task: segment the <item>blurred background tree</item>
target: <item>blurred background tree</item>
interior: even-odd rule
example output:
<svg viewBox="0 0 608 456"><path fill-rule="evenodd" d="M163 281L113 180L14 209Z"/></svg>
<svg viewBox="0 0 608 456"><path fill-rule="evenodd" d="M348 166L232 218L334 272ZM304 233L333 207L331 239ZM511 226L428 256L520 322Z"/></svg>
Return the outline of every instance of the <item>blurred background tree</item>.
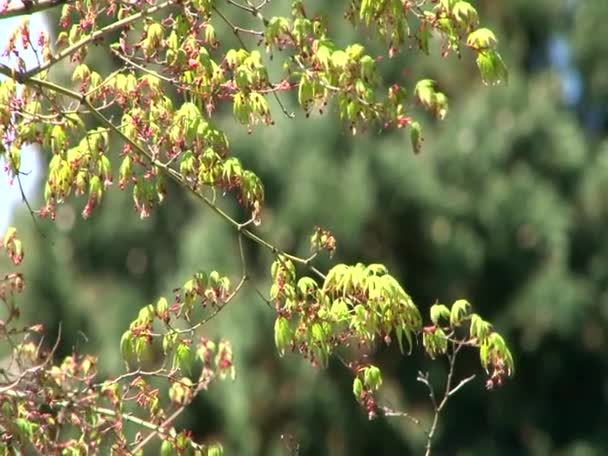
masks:
<svg viewBox="0 0 608 456"><path fill-rule="evenodd" d="M516 379L488 397L480 379L468 385L454 398L441 423L436 454L605 454L608 450L608 361L606 357L608 320L608 167L608 70L607 1L473 1L484 20L501 38L501 51L511 73L509 86L483 88L471 59L438 59L438 42L432 58L405 53L383 63L386 72L413 82L422 77L432 77L452 101L446 122L427 121L422 155L414 155L405 134L370 131L354 137L331 114L294 122L280 116L276 106L276 127L255 129L252 135L233 125L229 114L223 127L231 138L232 152L261 177L266 189L265 227L279 246L306 256L309 236L316 224L333 231L338 241L336 260L386 263L421 308L467 296L480 313L496 323L511 345L517 366ZM23 209L16 223L31 254L25 268L30 283L22 304L32 320L44 321L50 333L62 322L63 354L75 349L99 353L102 367L108 374L119 369L118 340L140 307L182 283L194 270L213 268L233 274L239 268L233 233L226 231L221 221L173 188L173 204L164 206L143 223L134 212L129 194L109 193L105 205L115 209L97 212L91 221L82 221L74 201L60 208L55 224L42 223L43 238ZM279 361L272 339L273 315L255 293L243 294L220 314L208 330L233 340L239 375L234 383L214 384L181 420L201 437L221 438L229 454L252 455L286 454L297 445L300 454L406 454L419 451L425 439L420 427L398 418L370 421L352 398L350 373L337 363L318 371L293 355ZM385 379L384 403L427 419L431 418L427 392L416 380L415 363L390 349L377 354ZM340 15L342 5L318 1L310 5L328 14L333 35L346 42L351 32ZM246 253L263 278L272 259L255 248ZM459 367L464 375L475 367L473 358Z"/></svg>

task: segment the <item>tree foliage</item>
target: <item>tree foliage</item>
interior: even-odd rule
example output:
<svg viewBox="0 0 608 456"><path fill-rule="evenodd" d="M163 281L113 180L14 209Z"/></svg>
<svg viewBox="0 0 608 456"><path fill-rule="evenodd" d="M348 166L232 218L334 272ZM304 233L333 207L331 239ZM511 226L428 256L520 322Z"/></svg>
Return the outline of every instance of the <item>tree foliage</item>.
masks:
<svg viewBox="0 0 608 456"><path fill-rule="evenodd" d="M396 344L404 355L421 348L432 359L447 359L448 371L441 396L427 372L418 372L417 380L427 388L434 412L425 441L426 454L430 453L439 418L446 402L475 376L456 378L455 363L461 350L475 350L490 390L513 372L513 358L502 336L462 298L450 305L435 303L426 318L394 275L383 264L335 263L324 273L315 262L327 264L337 247L337 239L328 229L310 227L310 257L289 253L263 237L256 227L265 225L263 178L234 154L227 130L214 121L225 110L231 110L234 120L252 134L275 123L275 116L296 117L286 106L294 101L307 118L315 111L328 116L335 113L352 135L374 128L387 130L407 128L414 152L422 150L422 110L441 120L448 114L448 97L434 80L425 77L414 83L387 75L382 62L405 52L431 53L430 41L438 39L442 56L472 54L484 84L496 84L508 78L494 32L480 25L476 8L464 1L417 2L344 2L344 16L351 25L373 37L367 47L355 41L340 45L341 37L332 35L325 16L303 1L269 11L268 3L195 1L133 2L43 1L4 8L3 17L25 15L39 9L58 8L61 31L53 41L48 34L32 37L27 16L12 33L5 50L11 64L0 64L0 71L5 77L0 86L1 150L9 175L20 182L23 147L36 145L48 156L43 206L30 215L56 220L64 203L81 196L83 219L111 209L113 184L131 195L135 211L141 219L152 218L161 205L172 205L173 192L186 192L195 203L206 206L236 235L239 269L236 281L214 270L191 271L191 277L170 296L142 306L119 340L125 372L109 379L97 372L97 357L76 352L57 360L60 336L52 347L42 343L43 326L16 327L20 309L14 298L25 284L20 273L6 273L1 296L6 308L1 332L12 357L0 390L3 399L2 448L34 448L43 454L80 454L111 450L117 454L137 454L154 439L161 439L161 454L221 454L220 443L200 442L187 430L179 430L173 422L216 379L234 378L239 365L229 340L204 336L209 324L252 279L246 241L271 253L269 293L257 290L259 300L274 312L274 341L279 354L298 353L316 367L325 367L333 357L351 371L353 400L360 403L370 419L380 415L417 419L379 403L377 395L383 384L383 370L372 359L379 346ZM4 238L3 248L16 266L23 260L23 247L12 228ZM88 56L100 52L122 64L109 72ZM62 81L63 64L69 64L70 82ZM141 429L132 437L124 430L128 423ZM23 55L34 54L36 64L28 67ZM234 49L223 43L236 38ZM238 210L230 206L231 198L239 204Z"/></svg>

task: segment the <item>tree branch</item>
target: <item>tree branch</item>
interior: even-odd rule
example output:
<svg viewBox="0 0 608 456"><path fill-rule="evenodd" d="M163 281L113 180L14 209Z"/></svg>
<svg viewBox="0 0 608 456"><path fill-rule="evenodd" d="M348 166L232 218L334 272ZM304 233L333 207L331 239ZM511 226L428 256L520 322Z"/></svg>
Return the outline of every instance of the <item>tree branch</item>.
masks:
<svg viewBox="0 0 608 456"><path fill-rule="evenodd" d="M47 10L59 5L67 4L67 0L22 0L18 2L9 2L8 6L2 11L0 11L0 20L19 16L23 15L27 15ZM11 3L20 3L20 5L14 5Z"/></svg>
<svg viewBox="0 0 608 456"><path fill-rule="evenodd" d="M402 417L406 418L416 425L420 425L420 420L406 412L394 410L386 406L379 406L383 413L383 416L388 417Z"/></svg>
<svg viewBox="0 0 608 456"><path fill-rule="evenodd" d="M138 12L121 20L112 23L100 29L81 39L54 56L47 62L28 71L22 74L23 77L30 78L49 68L53 65L76 52L83 47L102 38L106 34L119 29L133 22L151 14L161 11L173 5L177 4L177 0L168 0L163 3L145 8Z"/></svg>
<svg viewBox="0 0 608 456"><path fill-rule="evenodd" d="M81 47L93 41L94 37L108 32L117 28L117 24L124 25L146 14L150 14L176 3L178 0L169 0L159 5L140 12L102 29L85 39L79 41L62 52L56 58L40 67L35 68L27 72L17 72L6 65L0 63L0 73L14 79L21 84L28 84L56 92L80 102L89 109L91 114L129 145L143 157L182 187L186 189L232 226L240 234L277 255L283 255L288 259L296 263L303 265L324 281L325 275L311 264L311 258L301 258L283 251L248 229L231 217L208 198L191 187L180 173L157 159L141 145L129 138L93 105L85 94L80 93L43 79L33 77L33 74L37 74Z"/></svg>
<svg viewBox="0 0 608 456"><path fill-rule="evenodd" d="M417 380L425 385L429 391L429 395L434 409L434 414L432 423L427 435L425 450L425 456L430 456L432 448L432 442L437 428L439 417L449 398L453 395L465 385L474 379L475 375L470 376L460 381L456 386L452 387L456 358L459 351L466 344L452 342L452 353L447 355L449 364L448 376L446 380L445 391L440 402L437 401L433 386L430 381L428 373L419 372Z"/></svg>

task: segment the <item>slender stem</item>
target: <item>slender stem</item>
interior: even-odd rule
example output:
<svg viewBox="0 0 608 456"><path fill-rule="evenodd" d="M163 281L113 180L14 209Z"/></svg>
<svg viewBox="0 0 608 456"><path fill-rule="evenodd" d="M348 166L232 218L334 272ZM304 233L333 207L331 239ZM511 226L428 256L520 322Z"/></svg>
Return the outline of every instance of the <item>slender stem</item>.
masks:
<svg viewBox="0 0 608 456"><path fill-rule="evenodd" d="M241 263L242 276L244 277L244 278L248 276L247 271L247 264L244 249L243 243L243 239L242 235L239 234L238 239L239 252Z"/></svg>
<svg viewBox="0 0 608 456"><path fill-rule="evenodd" d="M247 46L241 36L241 33L247 33L263 37L264 33L253 30L243 29L233 24L227 16L223 14L220 10L215 7L213 9L232 31L244 50L248 50ZM295 113L287 111L278 94L273 90L271 91L281 110L286 117L291 119L295 118ZM234 4L241 8L245 8L246 11L252 12L255 11L247 7L233 3ZM264 1L254 10L258 11L268 2ZM267 22L259 12L258 15L262 20L263 24L267 25Z"/></svg>
<svg viewBox="0 0 608 456"><path fill-rule="evenodd" d="M107 416L115 417L119 417L125 421L131 422L145 428L153 430L158 430L161 426L150 422L127 413L119 413L111 409L102 407L93 407L92 410L96 413ZM62 403L57 405L63 405Z"/></svg>
<svg viewBox="0 0 608 456"><path fill-rule="evenodd" d="M178 3L178 0L168 0L157 5L145 8L134 14L125 18L112 23L94 32L71 45L52 58L47 62L24 73L23 76L27 78L34 76L47 69L61 60L73 54L83 47L102 38L106 34L108 34L147 16L163 10Z"/></svg>
<svg viewBox="0 0 608 456"><path fill-rule="evenodd" d="M430 456L432 449L432 443L436 432L440 414L447 403L448 399L452 396L465 385L474 379L475 375L470 376L460 381L456 386L452 387L455 367L455 362L459 351L466 344L457 342L452 342L452 352L447 355L448 359L449 367L444 393L440 402L437 402L436 396L428 374L419 373L417 380L425 385L429 391L429 396L433 405L434 413L432 424L427 434L427 438L425 448L425 456Z"/></svg>
<svg viewBox="0 0 608 456"><path fill-rule="evenodd" d="M170 426L181 413L186 409L186 405L182 405L173 413L159 426L140 442L137 445L133 450L133 454L135 454L140 450L157 435L161 435L161 433L166 427ZM194 391L194 397L201 391L205 388L205 383L199 381L199 383ZM239 285L235 291L233 295L236 294L245 281L244 278ZM191 445L195 448L199 445L191 441ZM174 434L174 431L170 433Z"/></svg>
<svg viewBox="0 0 608 456"><path fill-rule="evenodd" d="M146 67L135 62L127 56L123 54L115 49L110 48L110 52L117 57L125 62L129 66L131 66L143 72L158 78L162 80L171 84L176 84L177 82L175 79L167 77L153 70L146 68ZM95 90L99 88L96 87Z"/></svg>
<svg viewBox="0 0 608 456"><path fill-rule="evenodd" d="M380 407L380 408L383 412L383 416L390 417L403 417L408 419L414 423L414 424L418 425L420 424L420 420L406 412L398 411L396 411L388 407L384 406Z"/></svg>
<svg viewBox="0 0 608 456"><path fill-rule="evenodd" d="M231 217L211 200L190 186L179 172L158 160L142 146L127 136L96 108L85 95L49 81L31 76L29 72L23 73L16 72L4 64L0 64L0 73L15 79L19 83L33 85L50 90L76 100L88 108L92 115L129 145L138 153L149 161L151 165L163 171L166 175L188 191L228 223L240 234L277 255L283 255L288 259L294 262L305 266L324 281L325 275L311 264L311 260L286 253L248 229ZM129 17L119 22L124 25L146 14L150 14L173 4L178 0L170 0ZM77 45L82 46L90 42L81 40L69 48L73 48ZM65 56L67 49L53 61L55 62ZM95 33L99 33L105 30L108 31L108 27L115 27L117 23L113 24ZM44 68L40 67L40 72Z"/></svg>
<svg viewBox="0 0 608 456"><path fill-rule="evenodd" d="M213 7L214 12L224 21L235 35L239 41L243 49L247 50L247 47L240 35L242 33L253 35L258 37L258 38L263 36L265 32L255 30L242 28L236 25L224 14L217 7Z"/></svg>
<svg viewBox="0 0 608 456"><path fill-rule="evenodd" d="M473 380L476 376L474 374L468 377L467 377L459 382L454 388L449 391L448 396L449 397L453 396L455 393L468 383Z"/></svg>
<svg viewBox="0 0 608 456"><path fill-rule="evenodd" d="M21 172L17 168L14 162L11 154L7 154L14 170L16 170L16 177L22 201L26 206L36 229L41 237L46 240L46 236L40 227L38 221L35 216L35 212L32 207L25 193L21 179Z"/></svg>
<svg viewBox="0 0 608 456"><path fill-rule="evenodd" d="M54 356L59 346L61 338L61 325L60 323L57 337L54 345L44 361L41 363L27 369L23 369L23 370L16 380L9 384L0 388L0 395L6 394L9 395L16 386L27 376L35 373L41 370L50 363ZM20 365L19 367L21 370L22 368Z"/></svg>
<svg viewBox="0 0 608 456"><path fill-rule="evenodd" d="M108 408L94 406L96 407L92 407L92 411L102 415L114 417L120 417L122 420L134 423L148 429L155 430L159 428L160 426L140 418L128 413L121 413ZM9 390L5 391L2 391L2 395L16 399L28 399L29 397L26 393L13 390ZM60 401L56 401L49 405L57 407L65 407L71 404L68 400L61 400Z"/></svg>
<svg viewBox="0 0 608 456"><path fill-rule="evenodd" d="M132 453L135 454L145 446L149 442L156 436L160 434L160 431L165 429L168 426L185 410L186 406L181 406L156 429L149 433L144 439L139 442L133 450Z"/></svg>

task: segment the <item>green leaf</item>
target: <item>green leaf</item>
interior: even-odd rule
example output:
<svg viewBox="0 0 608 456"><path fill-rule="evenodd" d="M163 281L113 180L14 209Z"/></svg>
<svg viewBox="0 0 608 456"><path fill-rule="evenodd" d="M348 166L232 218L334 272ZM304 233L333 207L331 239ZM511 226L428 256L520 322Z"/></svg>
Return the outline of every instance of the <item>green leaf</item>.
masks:
<svg viewBox="0 0 608 456"><path fill-rule="evenodd" d="M492 31L486 28L480 28L470 33L467 39L467 46L479 51L488 49L492 49L496 47L497 43L497 39Z"/></svg>
<svg viewBox="0 0 608 456"><path fill-rule="evenodd" d="M488 343L492 346L498 351L503 353L506 349L506 344L504 340L501 335L495 332L494 332L489 336L488 341Z"/></svg>
<svg viewBox="0 0 608 456"><path fill-rule="evenodd" d="M144 356L144 355L148 353L147 351L149 347L149 343L147 341L145 336L140 336L134 337L133 351L135 355L137 361L140 362Z"/></svg>
<svg viewBox="0 0 608 456"><path fill-rule="evenodd" d="M509 349L505 347L505 349L503 353L502 354L505 367L509 376L514 375L515 371L514 362L512 355Z"/></svg>
<svg viewBox="0 0 608 456"><path fill-rule="evenodd" d="M57 154L64 150L66 143L66 136L64 128L60 125L55 125L52 130L51 136L52 152L55 154Z"/></svg>
<svg viewBox="0 0 608 456"><path fill-rule="evenodd" d="M439 1L441 8L445 11L450 11L454 6L457 0L440 0L440 3Z"/></svg>
<svg viewBox="0 0 608 456"><path fill-rule="evenodd" d="M298 91L298 101L302 108L307 109L309 108L309 104L314 100L314 90L313 85L306 75L303 75L300 81Z"/></svg>
<svg viewBox="0 0 608 456"><path fill-rule="evenodd" d="M173 368L179 367L185 374L190 374L192 370L192 366L194 358L190 345L184 343L180 343L177 347L174 355L173 364Z"/></svg>
<svg viewBox="0 0 608 456"><path fill-rule="evenodd" d="M293 336L289 322L285 317L279 317L275 320L274 331L275 344L279 352L280 356L283 356L286 348L292 340Z"/></svg>
<svg viewBox="0 0 608 456"><path fill-rule="evenodd" d="M491 85L495 85L503 82L508 83L508 72L503 60L499 53L491 49L486 49L479 52L476 61L484 84Z"/></svg>
<svg viewBox="0 0 608 456"><path fill-rule="evenodd" d="M461 25L468 29L478 26L479 20L477 11L471 4L465 1L459 1L452 7L452 14Z"/></svg>
<svg viewBox="0 0 608 456"><path fill-rule="evenodd" d="M442 354L443 354L447 351L448 343L447 337L443 330L441 328L437 328L434 335L435 339L436 339L437 353Z"/></svg>
<svg viewBox="0 0 608 456"><path fill-rule="evenodd" d="M382 375L380 369L377 367L372 365L363 369L364 383L366 386L372 390L378 390L382 383Z"/></svg>
<svg viewBox="0 0 608 456"><path fill-rule="evenodd" d="M332 62L332 55L335 50L335 45L330 41L326 39L318 41L318 48L316 53L315 58L323 68L324 70L328 70Z"/></svg>
<svg viewBox="0 0 608 456"><path fill-rule="evenodd" d="M366 275L369 276L369 275L382 276L388 274L388 270L385 265L379 264L369 264L365 270Z"/></svg>
<svg viewBox="0 0 608 456"><path fill-rule="evenodd" d="M330 350L327 344L327 334L324 327L319 323L313 323L310 328L310 339L309 343L314 344L317 349L316 353L319 361L322 366L326 366L327 362L327 356Z"/></svg>
<svg viewBox="0 0 608 456"><path fill-rule="evenodd" d="M333 67L338 70L343 70L345 69L348 62L348 56L344 51L340 50L335 50L337 51L334 51L331 58L331 62Z"/></svg>
<svg viewBox="0 0 608 456"><path fill-rule="evenodd" d="M362 56L364 52L365 48L362 45L358 44L352 44L346 48L346 53L349 59L354 60L359 60Z"/></svg>
<svg viewBox="0 0 608 456"><path fill-rule="evenodd" d="M120 350L123 360L128 363L132 360L134 352L133 349L133 336L132 331L128 330L123 333L121 338L120 345Z"/></svg>
<svg viewBox="0 0 608 456"><path fill-rule="evenodd" d="M169 396L171 401L179 405L186 405L191 401L192 397L192 382L188 377L183 377L173 382L169 390Z"/></svg>
<svg viewBox="0 0 608 456"><path fill-rule="evenodd" d="M165 354L166 355L171 351L173 350L177 343L177 333L173 330L168 330L163 337L162 346L164 355Z"/></svg>
<svg viewBox="0 0 608 456"><path fill-rule="evenodd" d="M449 318L450 318L450 324L453 326L459 326L466 315L470 312L471 306L469 302L463 299L459 299L453 303Z"/></svg>
<svg viewBox="0 0 608 456"><path fill-rule="evenodd" d="M403 336L405 335L406 339L408 343L408 354L411 354L413 348L413 344L412 331L411 331L403 325L404 326L398 327L395 330L398 342L401 353L405 353L403 345Z"/></svg>
<svg viewBox="0 0 608 456"><path fill-rule="evenodd" d="M164 440L161 445L160 452L160 456L171 456L171 455L175 454L174 449L174 448L171 442L167 440Z"/></svg>
<svg viewBox="0 0 608 456"><path fill-rule="evenodd" d="M323 290L328 291L332 291L336 288L338 283L342 278L344 274L348 271L348 266L344 264L338 264L333 267L327 274L324 283Z"/></svg>
<svg viewBox="0 0 608 456"><path fill-rule="evenodd" d="M36 428L37 428L36 424L27 420L23 418L18 418L14 420L14 424L17 428L22 439L26 439L29 441L31 441Z"/></svg>
<svg viewBox="0 0 608 456"><path fill-rule="evenodd" d="M410 140L415 153L419 153L421 149L423 140L422 135L422 130L421 126L418 121L413 121L410 125Z"/></svg>
<svg viewBox="0 0 608 456"><path fill-rule="evenodd" d="M90 70L86 64L80 64L75 67L75 68L72 75L72 81L75 82L83 82L87 80L90 74Z"/></svg>
<svg viewBox="0 0 608 456"><path fill-rule="evenodd" d="M223 456L223 453L224 454L222 445L218 443L216 443L211 445L207 446L206 451L206 456Z"/></svg>
<svg viewBox="0 0 608 456"><path fill-rule="evenodd" d="M471 317L470 332L470 336L477 339L482 342L487 338L491 331L491 325L487 322L482 319L478 314L472 314Z"/></svg>
<svg viewBox="0 0 608 456"><path fill-rule="evenodd" d="M140 309L136 322L140 324L148 324L154 320L155 316L155 310L154 305L150 304Z"/></svg>
<svg viewBox="0 0 608 456"><path fill-rule="evenodd" d="M417 98L421 104L428 108L433 105L434 99L435 91L434 87L435 81L429 79L425 79L417 82L415 89L415 94Z"/></svg>
<svg viewBox="0 0 608 456"><path fill-rule="evenodd" d="M417 37L421 51L426 55L429 55L430 51L429 50L429 41L432 36L431 26L424 24L420 28L419 33L418 31Z"/></svg>
<svg viewBox="0 0 608 456"><path fill-rule="evenodd" d="M480 347L479 351L481 364L484 369L487 369L488 365L488 359L489 347L487 343L483 343Z"/></svg>
<svg viewBox="0 0 608 456"><path fill-rule="evenodd" d="M443 120L447 114L448 110L448 99L445 94L441 92L437 92L435 95L433 109L435 116L441 120Z"/></svg>
<svg viewBox="0 0 608 456"><path fill-rule="evenodd" d="M157 301L156 308L156 315L160 318L164 318L168 311L169 306L168 303L167 299L163 297L162 297Z"/></svg>
<svg viewBox="0 0 608 456"><path fill-rule="evenodd" d="M343 298L338 298L332 303L330 312L334 319L339 322L344 320L348 317L349 313L349 309L346 303Z"/></svg>
<svg viewBox="0 0 608 456"><path fill-rule="evenodd" d="M317 284L313 278L307 277L303 277L297 281L297 288L300 293L302 297L307 297L306 296L314 293L317 288Z"/></svg>
<svg viewBox="0 0 608 456"><path fill-rule="evenodd" d="M440 304L436 304L431 307L430 312L430 316L431 320L436 326L440 326L440 319L449 320L450 318L450 311L446 305Z"/></svg>
<svg viewBox="0 0 608 456"><path fill-rule="evenodd" d="M440 354L444 354L447 350L447 345L448 343L447 338L444 332L441 328L437 327L432 331L427 331L423 333L423 345L428 355L433 359Z"/></svg>
<svg viewBox="0 0 608 456"><path fill-rule="evenodd" d="M363 392L363 383L359 377L355 377L355 378L353 382L353 393L356 399L360 401L362 390Z"/></svg>

